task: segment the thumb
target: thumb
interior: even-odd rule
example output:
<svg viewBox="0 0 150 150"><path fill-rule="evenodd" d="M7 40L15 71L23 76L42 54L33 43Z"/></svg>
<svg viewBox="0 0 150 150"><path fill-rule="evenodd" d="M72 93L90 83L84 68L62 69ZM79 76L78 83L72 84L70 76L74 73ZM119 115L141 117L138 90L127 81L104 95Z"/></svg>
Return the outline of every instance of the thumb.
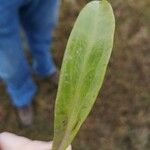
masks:
<svg viewBox="0 0 150 150"><path fill-rule="evenodd" d="M32 149L30 150L33 150L33 148L37 150L51 150L52 148L52 142L48 142L38 141L34 141L31 143L32 144L28 146ZM65 150L72 150L71 146L70 146ZM28 148L28 150L29 150L29 149Z"/></svg>
<svg viewBox="0 0 150 150"><path fill-rule="evenodd" d="M31 141L29 145L28 143L28 150L34 150L32 149L39 150L51 150L52 146L52 142L48 142L38 141Z"/></svg>
<svg viewBox="0 0 150 150"><path fill-rule="evenodd" d="M23 137L19 137L13 134L6 132L4 132L0 134L0 150L15 150L19 147L23 145L26 145L26 143L30 143L31 140L28 139Z"/></svg>

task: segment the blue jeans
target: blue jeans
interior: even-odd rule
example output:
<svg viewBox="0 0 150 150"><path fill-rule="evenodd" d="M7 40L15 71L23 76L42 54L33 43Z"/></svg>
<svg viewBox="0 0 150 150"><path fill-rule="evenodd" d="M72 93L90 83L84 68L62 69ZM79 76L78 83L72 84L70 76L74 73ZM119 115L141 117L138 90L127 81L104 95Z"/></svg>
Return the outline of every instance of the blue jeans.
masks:
<svg viewBox="0 0 150 150"><path fill-rule="evenodd" d="M7 90L12 100L13 105L17 107L22 107L27 105L31 103L34 96L36 92L36 85L32 79L31 73L33 69L37 74L44 77L52 74L57 70L51 56L49 49L51 45L51 34L57 20L58 12L58 0L0 0L0 78L3 80L7 87ZM33 60L32 64L32 69L31 68L23 52L22 43L20 35L20 26L22 26L26 34L31 51L32 56Z"/></svg>

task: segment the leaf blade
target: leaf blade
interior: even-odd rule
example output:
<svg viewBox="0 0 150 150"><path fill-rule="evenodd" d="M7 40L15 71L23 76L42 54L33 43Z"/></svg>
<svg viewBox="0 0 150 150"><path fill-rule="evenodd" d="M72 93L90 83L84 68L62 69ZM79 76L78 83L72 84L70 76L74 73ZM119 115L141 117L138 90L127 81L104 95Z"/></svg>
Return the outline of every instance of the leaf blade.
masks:
<svg viewBox="0 0 150 150"><path fill-rule="evenodd" d="M71 143L77 132L88 115L94 103L100 89L102 85L107 66L111 53L113 45L113 40L115 25L115 21L112 9L109 3L106 1L98 2L100 1L95 1L90 3L83 9L78 18L73 29L68 42L65 54L61 71L61 75L60 80L56 102L55 121L54 141L53 150L65 150L67 146Z"/></svg>

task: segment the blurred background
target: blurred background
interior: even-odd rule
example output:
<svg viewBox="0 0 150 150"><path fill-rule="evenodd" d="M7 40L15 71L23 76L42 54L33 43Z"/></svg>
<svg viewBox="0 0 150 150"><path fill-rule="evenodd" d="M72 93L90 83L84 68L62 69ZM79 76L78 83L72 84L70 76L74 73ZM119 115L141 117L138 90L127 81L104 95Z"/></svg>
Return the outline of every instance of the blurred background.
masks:
<svg viewBox="0 0 150 150"><path fill-rule="evenodd" d="M104 84L98 97L93 109L73 143L73 149L76 150L150 150L150 0L110 0L114 10L116 18L116 27L115 42L113 52L106 76ZM19 125L16 114L10 103L8 95L6 94L4 85L0 83L0 101L3 107L4 115L3 120L0 121L0 132L5 131L16 133L20 135L26 136L29 138L43 140L52 140L53 136L54 105L57 89L46 82L35 79L39 86L39 90L36 97L35 108L35 123L29 128L24 128ZM63 0L61 6L59 23L54 33L53 40L53 55L58 66L60 68L66 44L73 25L80 11L89 0L77 0L72 3L68 2L72 0Z"/></svg>

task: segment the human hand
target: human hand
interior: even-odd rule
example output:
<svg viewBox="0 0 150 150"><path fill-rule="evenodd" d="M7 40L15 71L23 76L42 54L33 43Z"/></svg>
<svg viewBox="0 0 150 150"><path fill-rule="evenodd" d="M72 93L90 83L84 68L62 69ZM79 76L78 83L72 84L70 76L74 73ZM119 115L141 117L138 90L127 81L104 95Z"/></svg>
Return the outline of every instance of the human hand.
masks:
<svg viewBox="0 0 150 150"><path fill-rule="evenodd" d="M51 150L52 146L52 142L34 141L33 141L24 137L17 136L17 135L5 132L0 134L0 150ZM71 147L70 147L66 150L71 150Z"/></svg>

